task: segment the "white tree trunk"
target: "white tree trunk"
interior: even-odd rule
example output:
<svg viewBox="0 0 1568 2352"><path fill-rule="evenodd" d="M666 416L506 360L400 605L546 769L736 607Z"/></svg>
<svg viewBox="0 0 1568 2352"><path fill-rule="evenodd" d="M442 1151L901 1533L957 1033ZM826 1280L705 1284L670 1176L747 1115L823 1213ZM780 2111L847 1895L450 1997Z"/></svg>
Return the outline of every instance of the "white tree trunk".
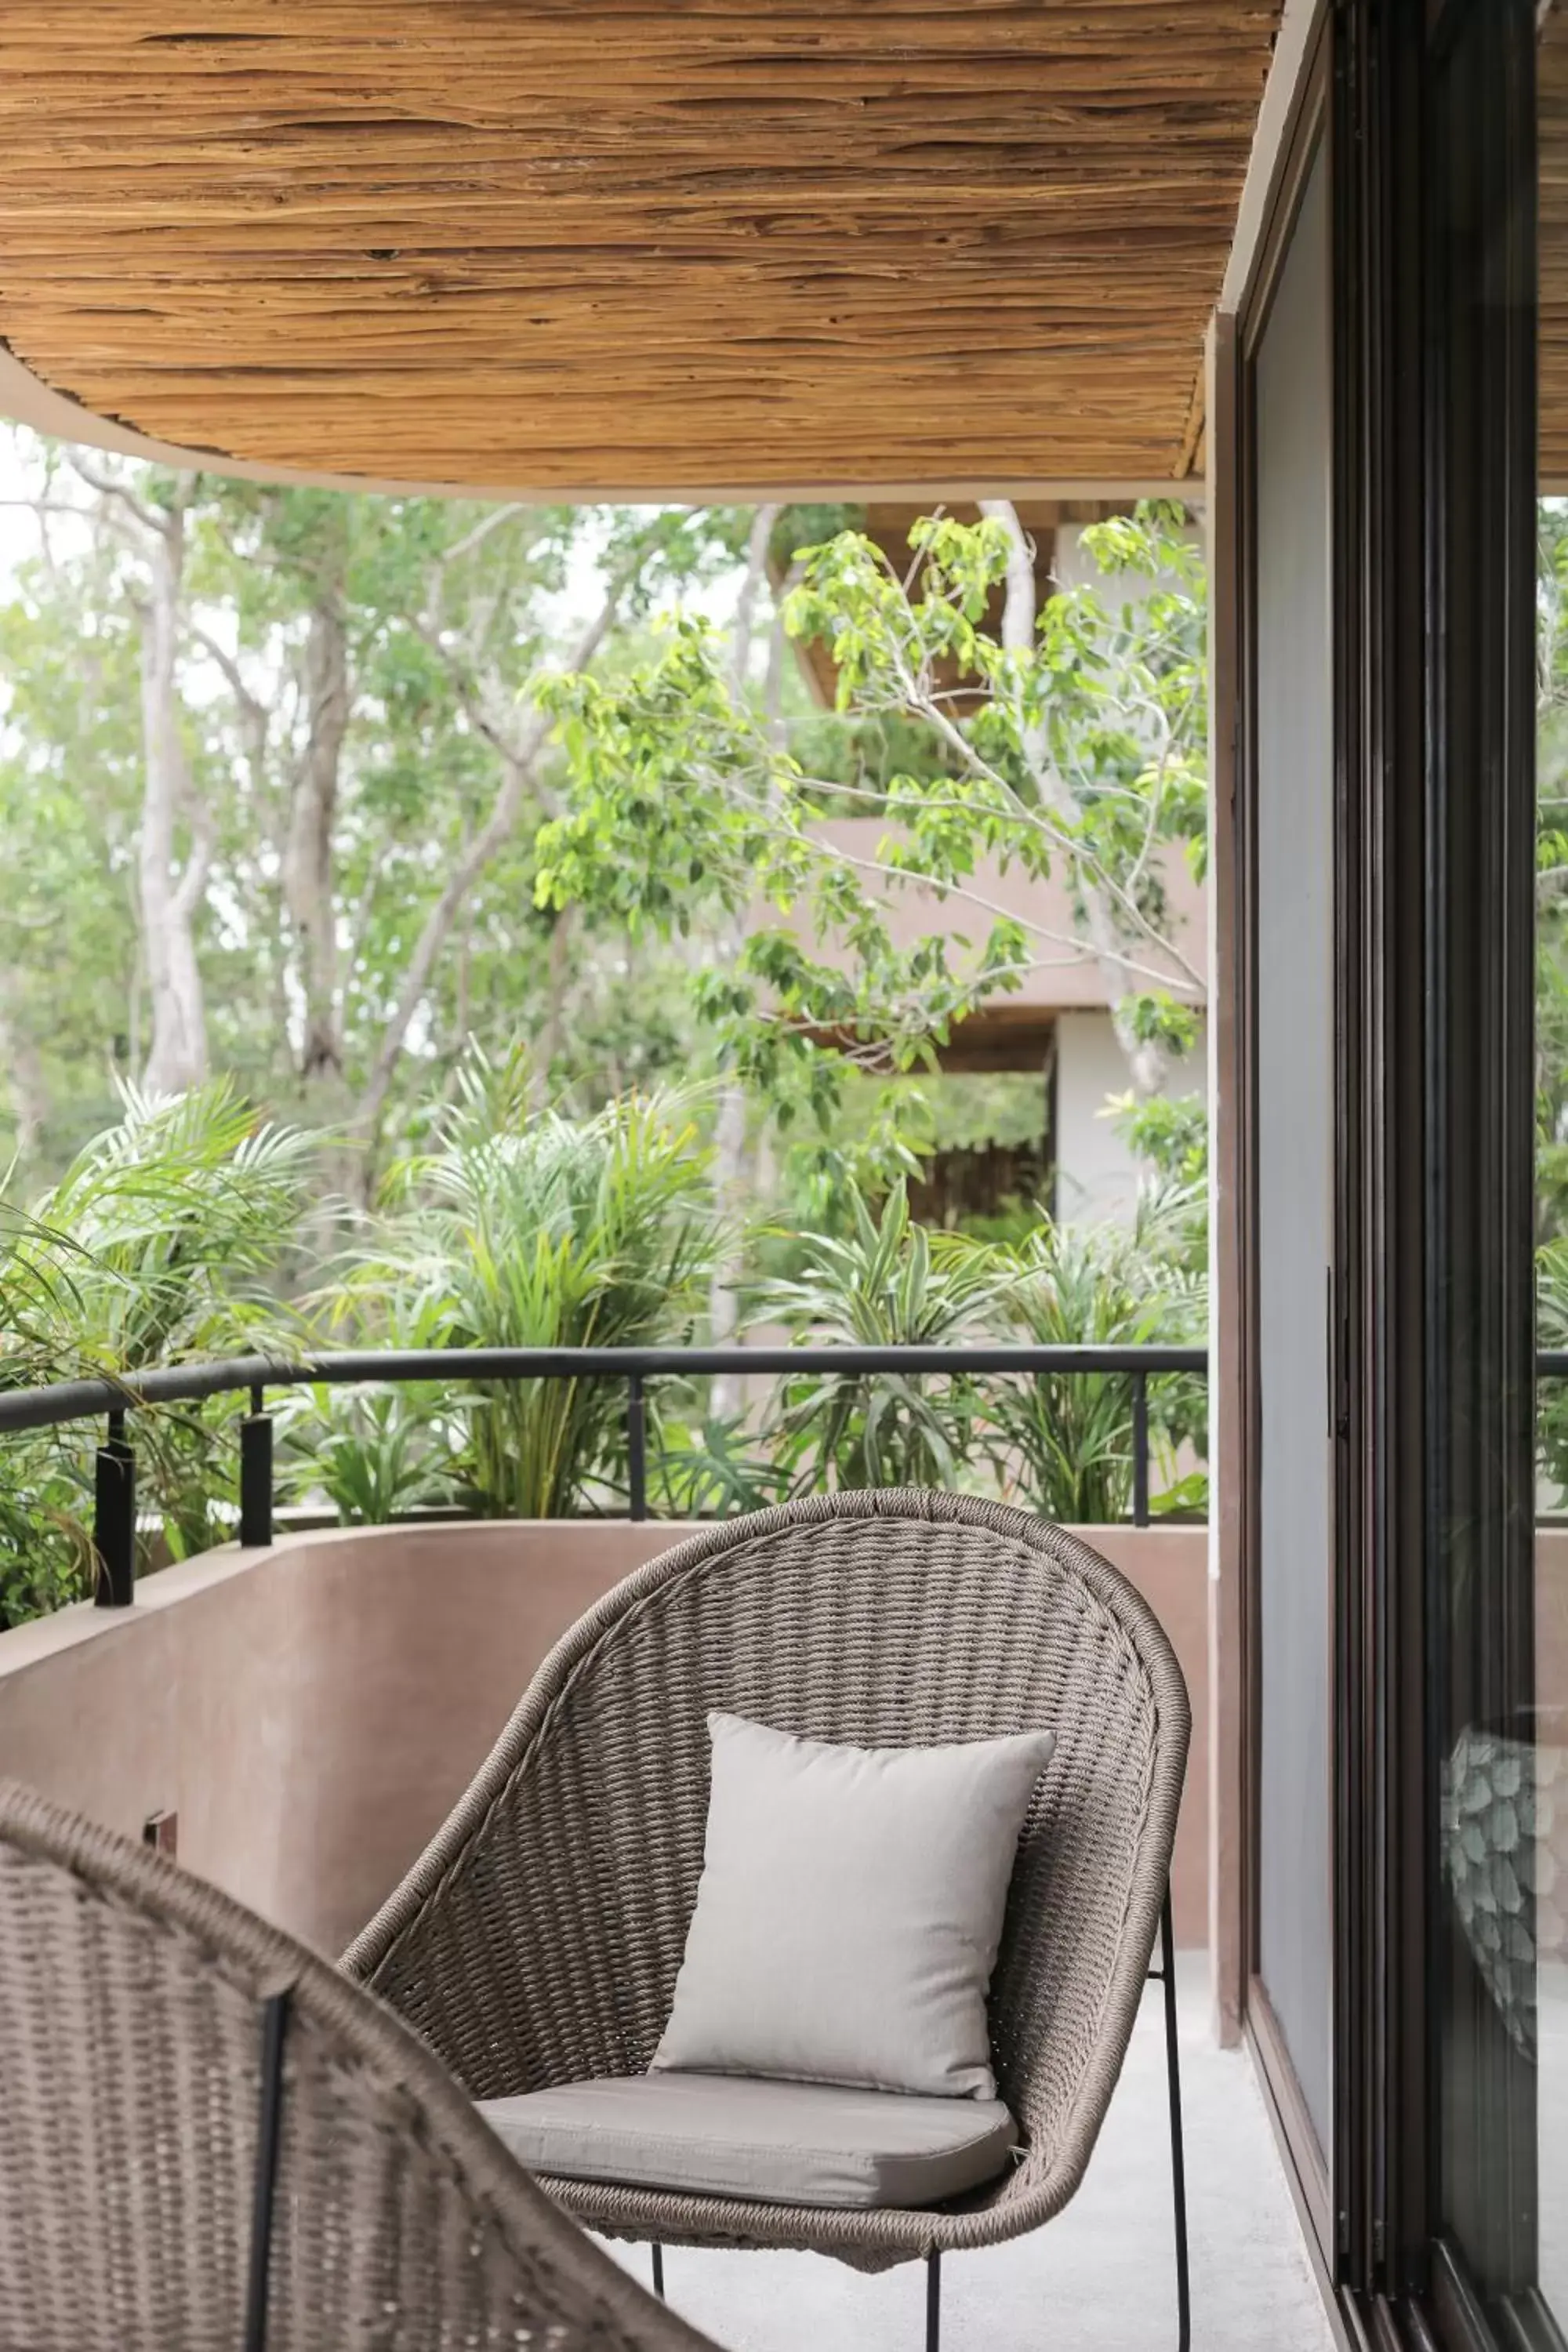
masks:
<svg viewBox="0 0 1568 2352"><path fill-rule="evenodd" d="M1165 1055L1157 1042L1138 1037L1132 1026L1131 1003L1142 991L1119 937L1109 893L1080 864L1075 879L1089 947L1106 986L1112 1023L1136 1096L1144 1100L1161 1091L1166 1074ZM1014 654L1028 654L1034 644L1037 612L1033 552L1014 504L1006 499L980 500L981 514L1005 523L1010 534L1002 629L1004 649ZM1021 748L1032 779L1042 798L1071 823L1082 814L1074 796L1049 757L1048 734L1043 724L1020 725Z"/></svg>
<svg viewBox="0 0 1568 2352"><path fill-rule="evenodd" d="M714 1204L720 1222L720 1242L712 1273L710 1296L710 1328L713 1346L727 1346L735 1342L740 1324L738 1281L742 1263L739 1232L746 1172L747 1107L743 1087L731 1080L721 1093L716 1118L712 1168ZM745 695L757 610L772 534L782 509L775 501L757 507L749 535L746 563L736 608L731 652L731 688L737 699ZM732 1418L741 1409L740 1378L721 1373L713 1381L710 1406L716 1420ZM725 943L725 952L732 957L744 940L744 919Z"/></svg>
<svg viewBox="0 0 1568 2352"><path fill-rule="evenodd" d="M211 837L205 812L197 804L180 733L176 661L185 546L184 509L177 506L162 513L151 541L149 592L140 609L144 783L138 860L139 908L152 1017L152 1037L142 1081L151 1093L177 1093L204 1080L208 1066L204 996L194 931L211 861ZM183 814L191 834L183 864L176 866L176 827Z"/></svg>
<svg viewBox="0 0 1568 2352"><path fill-rule="evenodd" d="M546 714L536 713L504 742L488 724L483 730L500 752L503 774L488 816L454 863L416 941L394 1011L385 1024L354 1122L368 1146L374 1144L408 1032L426 995L458 916L481 876L514 829L553 723ZM579 640L569 666L575 670L586 667L608 633L629 581L614 583L598 614ZM368 1186L372 1173L369 1149L361 1153L362 1182Z"/></svg>
<svg viewBox="0 0 1568 2352"><path fill-rule="evenodd" d="M756 508L748 539L746 562L737 602L731 647L731 678L732 690L739 696L744 689L749 671L757 603L765 572L768 550L773 530L782 510L781 502L765 503Z"/></svg>
<svg viewBox="0 0 1568 2352"><path fill-rule="evenodd" d="M341 1077L344 1058L338 975L337 912L334 893L333 852L341 759L351 711L346 621L339 582L324 580L310 614L304 656L304 685L308 719L308 738L291 798L283 866L284 894L296 944L305 1010L300 1071L304 1080Z"/></svg>
<svg viewBox="0 0 1568 2352"><path fill-rule="evenodd" d="M41 1055L15 1001L15 976L0 971L0 1059L11 1101L16 1157L25 1165L31 1160L48 1115L48 1088Z"/></svg>

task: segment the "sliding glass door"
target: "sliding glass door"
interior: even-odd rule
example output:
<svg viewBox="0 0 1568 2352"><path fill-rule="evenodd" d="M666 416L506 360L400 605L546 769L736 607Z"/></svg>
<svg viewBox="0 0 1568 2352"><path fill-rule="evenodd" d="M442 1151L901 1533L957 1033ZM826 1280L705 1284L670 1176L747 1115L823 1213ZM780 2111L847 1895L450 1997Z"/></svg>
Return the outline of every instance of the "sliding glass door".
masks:
<svg viewBox="0 0 1568 2352"><path fill-rule="evenodd" d="M1348 2305L1373 2337L1468 2352L1560 2352L1568 2304L1562 2245L1568 2224L1568 2076L1561 2062L1562 1912L1556 1903L1555 1568L1550 1465L1537 1459L1535 1260L1568 1208L1552 1203L1552 1100L1568 1097L1568 961L1552 944L1556 864L1568 879L1568 804L1552 818L1555 592L1536 554L1557 530L1536 466L1554 429L1539 407L1538 319L1550 354L1552 306L1538 313L1538 208L1549 285L1553 142L1536 135L1562 27L1529 0L1371 0L1336 11L1334 231L1336 625L1341 1105L1335 1710L1337 1946L1331 2262Z"/></svg>
<svg viewBox="0 0 1568 2352"><path fill-rule="evenodd" d="M1568 2343L1568 15L1533 0L1337 0L1272 202L1274 226L1237 331L1241 726L1236 855L1244 948L1240 1016L1242 1358L1250 1395L1241 1486L1247 1658L1249 2031L1302 2191L1322 2273L1362 2343L1465 2352L1563 2352Z"/></svg>
<svg viewBox="0 0 1568 2352"><path fill-rule="evenodd" d="M1531 559L1536 519L1535 243L1531 14L1489 1L1443 10L1429 51L1427 252L1429 496L1426 568L1432 611L1445 625L1432 648L1427 806L1427 1300L1429 1387L1426 1563L1433 1745L1426 1816L1435 1840L1431 1958L1439 2227L1457 2298L1467 2291L1504 2339L1550 2326L1542 2299L1541 2032L1537 1832L1542 1796L1535 1683L1532 1245L1535 602Z"/></svg>

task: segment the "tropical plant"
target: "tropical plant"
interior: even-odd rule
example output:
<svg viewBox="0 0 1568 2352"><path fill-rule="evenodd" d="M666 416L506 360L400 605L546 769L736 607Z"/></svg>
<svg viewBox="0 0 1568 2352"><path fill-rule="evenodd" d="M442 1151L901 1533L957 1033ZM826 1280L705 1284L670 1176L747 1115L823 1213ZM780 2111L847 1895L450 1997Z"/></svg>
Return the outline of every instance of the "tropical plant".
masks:
<svg viewBox="0 0 1568 2352"><path fill-rule="evenodd" d="M289 1400L278 1417L284 1451L283 1479L304 1500L321 1493L330 1501L342 1525L384 1525L421 1507L456 1500L463 1433L460 1401L435 1383L363 1389L315 1384L304 1396Z"/></svg>
<svg viewBox="0 0 1568 2352"><path fill-rule="evenodd" d="M62 1358L110 1373L198 1356L264 1347L288 1351L297 1326L278 1302L277 1285L306 1202L317 1149L314 1137L262 1118L226 1076L176 1096L158 1098L123 1086L121 1118L90 1142L33 1208L37 1232L67 1239L56 1264L70 1286L51 1339Z"/></svg>
<svg viewBox="0 0 1568 2352"><path fill-rule="evenodd" d="M682 1417L667 1395L658 1396L655 1408L651 1487L663 1515L683 1517L723 1517L768 1507L784 1499L790 1486L784 1465L775 1462L747 1425L745 1415ZM689 1400L692 1383L680 1383Z"/></svg>
<svg viewBox="0 0 1568 2352"><path fill-rule="evenodd" d="M12 1434L0 1443L0 1628L47 1612L84 1594L92 1572L90 1538L84 1515L87 1489L83 1453L69 1431L47 1430ZM17 1205L0 1201L0 1390L46 1384L61 1371L57 1344L72 1304L71 1260L81 1255L68 1237L44 1226Z"/></svg>
<svg viewBox="0 0 1568 2352"><path fill-rule="evenodd" d="M805 1270L797 1279L768 1286L763 1299L771 1310L813 1341L880 1347L951 1344L976 1332L995 1306L1001 1284L993 1262L952 1236L932 1234L910 1220L904 1181L898 1180L876 1222L858 1195L852 1199L853 1228L847 1237L811 1236ZM833 1485L848 1487L898 1485L954 1486L966 1482L979 1402L975 1383L964 1377L923 1378L899 1372L846 1375L805 1371L780 1385L770 1432L796 1492Z"/></svg>
<svg viewBox="0 0 1568 2352"><path fill-rule="evenodd" d="M440 1115L432 1149L392 1171L390 1210L346 1265L334 1301L334 1318L378 1337L391 1315L428 1333L426 1344L468 1347L563 1348L630 1346L681 1339L700 1307L714 1242L704 1150L689 1105L677 1097L624 1097L585 1120L533 1107L529 1066L521 1054L496 1066L474 1050L458 1071L456 1100ZM473 1384L462 1466L479 1507L491 1516L555 1517L622 1482L625 1423L624 1382L570 1378Z"/></svg>
<svg viewBox="0 0 1568 2352"><path fill-rule="evenodd" d="M1132 1225L1068 1226L1043 1214L1033 1234L1012 1248L980 1250L1015 1336L1036 1345L1137 1345L1199 1337L1204 1311L1202 1285L1180 1263L1187 1195L1144 1199ZM1044 1517L1071 1523L1102 1523L1127 1517L1132 1489L1134 1424L1131 1382L1126 1374L1050 1373L996 1384L992 1402L997 1469ZM1173 1379L1151 1394L1150 1435L1163 1450L1176 1503L1184 1507L1199 1501L1197 1487L1173 1477L1176 1448L1201 1427L1202 1392Z"/></svg>
<svg viewBox="0 0 1568 2352"><path fill-rule="evenodd" d="M160 1098L122 1088L122 1118L83 1149L60 1179L25 1213L13 1205L0 1228L1 1382L12 1386L92 1375L113 1376L183 1359L250 1351L290 1352L298 1326L274 1295L311 1181L315 1143L299 1131L261 1121L228 1079L216 1079L182 1096ZM240 1407L229 1398L202 1408L169 1407L138 1413L141 1492L156 1508L166 1549L176 1559L200 1550L226 1533L237 1496L232 1449L221 1438ZM84 1438L65 1433L7 1448L4 1478L16 1510L25 1493L38 1501L34 1537L45 1590L55 1593L82 1582L89 1556L83 1528L90 1462Z"/></svg>

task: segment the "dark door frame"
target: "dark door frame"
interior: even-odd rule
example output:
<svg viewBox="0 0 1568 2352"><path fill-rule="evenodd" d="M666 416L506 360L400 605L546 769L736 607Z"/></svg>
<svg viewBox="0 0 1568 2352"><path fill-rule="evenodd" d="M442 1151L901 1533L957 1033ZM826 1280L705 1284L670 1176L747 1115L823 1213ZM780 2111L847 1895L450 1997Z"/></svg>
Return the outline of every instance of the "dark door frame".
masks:
<svg viewBox="0 0 1568 2352"><path fill-rule="evenodd" d="M1215 344L1235 439L1220 501L1237 583L1232 642L1237 721L1216 828L1231 887L1229 1129L1221 1133L1221 1241L1237 1304L1235 1492L1242 1653L1242 1912L1246 2021L1321 2272L1349 2341L1452 2352L1563 2346L1528 2282L1528 2182L1535 2126L1529 2087L1504 2081L1485 2122L1508 2142L1506 2191L1489 2187L1479 2150L1468 2214L1464 2161L1439 2156L1451 1933L1440 1872L1436 1796L1459 1684L1471 1677L1458 1707L1493 1717L1529 1693L1532 1316L1531 1312L1534 478L1534 11L1530 0L1336 0L1317 64L1306 77L1267 233L1236 330ZM1331 2147L1319 2147L1257 1971L1258 1537L1254 820L1251 363L1307 165L1317 142L1328 144L1332 263L1336 1202L1330 1332L1334 1498L1333 1626L1334 2057ZM1472 1675L1452 1596L1468 1565L1487 1659ZM1451 2217L1456 2206L1483 2243L1484 2294Z"/></svg>

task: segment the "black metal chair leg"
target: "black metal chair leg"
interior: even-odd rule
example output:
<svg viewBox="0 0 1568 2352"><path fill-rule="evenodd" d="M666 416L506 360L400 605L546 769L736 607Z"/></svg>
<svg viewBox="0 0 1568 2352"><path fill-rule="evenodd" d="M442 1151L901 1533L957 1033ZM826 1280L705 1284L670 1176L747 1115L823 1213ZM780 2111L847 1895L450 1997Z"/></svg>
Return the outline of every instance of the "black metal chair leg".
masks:
<svg viewBox="0 0 1568 2352"><path fill-rule="evenodd" d="M665 2299L665 2290L662 2245L654 2242L651 2246L653 2292L661 2301Z"/></svg>
<svg viewBox="0 0 1568 2352"><path fill-rule="evenodd" d="M941 2281L941 2254L939 2250L932 2250L927 2256L926 2336L926 2352L940 2352Z"/></svg>
<svg viewBox="0 0 1568 2352"><path fill-rule="evenodd" d="M286 1990L268 1997L262 2005L262 2040L260 2104L253 2190L253 2216L244 2335L245 2352L267 2352L270 2264L275 2225L277 2189L285 2087L284 2048L289 2016L290 1993Z"/></svg>
<svg viewBox="0 0 1568 2352"><path fill-rule="evenodd" d="M1178 2047L1173 1929L1171 1895L1167 1885L1161 1917L1161 1948L1169 2100L1178 2316L1178 2352L1190 2352L1191 2336L1190 2287L1183 2120Z"/></svg>

